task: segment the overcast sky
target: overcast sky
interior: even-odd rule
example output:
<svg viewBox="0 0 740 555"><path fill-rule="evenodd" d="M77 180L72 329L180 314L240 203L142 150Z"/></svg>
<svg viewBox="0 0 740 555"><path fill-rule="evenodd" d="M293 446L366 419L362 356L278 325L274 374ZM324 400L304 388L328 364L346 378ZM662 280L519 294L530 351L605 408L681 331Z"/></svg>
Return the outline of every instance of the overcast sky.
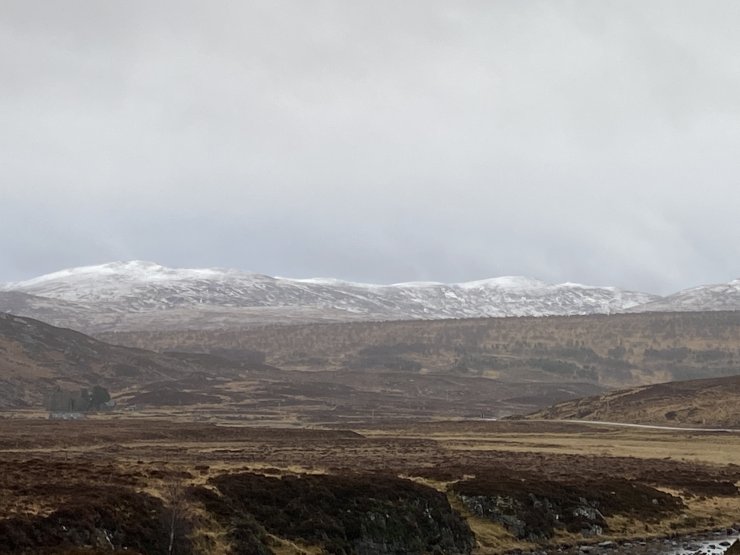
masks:
<svg viewBox="0 0 740 555"><path fill-rule="evenodd" d="M66 267L138 258L181 267L221 266L293 277L328 276L383 283L416 280L459 281L519 273L553 282L608 284L660 293L740 277L740 1L726 1L381 1L74 1L0 0L0 281L18 280Z"/></svg>

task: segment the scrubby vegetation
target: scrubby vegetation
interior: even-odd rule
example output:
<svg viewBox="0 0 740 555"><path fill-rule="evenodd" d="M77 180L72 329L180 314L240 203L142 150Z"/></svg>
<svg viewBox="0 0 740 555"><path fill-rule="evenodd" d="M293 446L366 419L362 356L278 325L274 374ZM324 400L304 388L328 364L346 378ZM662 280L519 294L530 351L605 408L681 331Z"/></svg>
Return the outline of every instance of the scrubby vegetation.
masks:
<svg viewBox="0 0 740 555"><path fill-rule="evenodd" d="M138 493L119 486L104 487L79 485L76 491L67 493L67 499L50 513L37 515L21 514L0 520L0 541L3 553L73 553L83 547L94 553L125 549L127 553L164 554L169 551L169 537L168 510L161 500L144 493ZM185 533L177 533L174 546L178 553L191 552L190 546ZM54 488L50 487L47 495L55 495Z"/></svg>
<svg viewBox="0 0 740 555"><path fill-rule="evenodd" d="M158 350L182 349L218 352L224 349L265 352L268 362L285 369L390 369L395 371L414 372L421 368L437 372L496 376L508 379L588 381L618 387L681 379L723 376L740 373L740 311L728 312L658 313L532 318L494 318L462 320L312 324L239 330L210 330L179 332L126 332L101 335L118 343Z"/></svg>
<svg viewBox="0 0 740 555"><path fill-rule="evenodd" d="M598 541L603 537L659 536L733 524L740 509L736 485L740 480L740 437L705 433L692 438L689 452L686 434L624 430L549 422L440 422L388 424L360 433L336 430L224 426L196 423L102 417L76 422L0 418L0 552L14 554L95 555L114 553L165 555L171 551L177 555L232 554L269 555L412 553L470 553L479 544L485 553L499 553L527 542L540 542L542 551L558 542ZM618 455L605 452L611 445ZM677 455L695 460L676 460Z"/></svg>
<svg viewBox="0 0 740 555"><path fill-rule="evenodd" d="M220 497L202 488L193 489L192 494L211 511L219 515L225 526L232 525L232 536L240 545L255 546L260 532L254 521L272 534L321 546L330 553L342 554L423 553L469 553L474 544L473 535L464 520L452 510L444 494L413 482L386 475L363 474L286 476L281 478L264 476L250 473L217 476L210 481L220 491Z"/></svg>
<svg viewBox="0 0 740 555"><path fill-rule="evenodd" d="M455 483L454 490L468 508L476 515L494 520L502 524L518 538L539 542L551 539L558 529L587 537L600 535L608 531L607 517L621 515L646 522L657 521L668 515L678 513L684 506L680 499L640 483L618 478L603 478L599 480L559 481L544 479L538 476L510 471L504 474L483 476Z"/></svg>

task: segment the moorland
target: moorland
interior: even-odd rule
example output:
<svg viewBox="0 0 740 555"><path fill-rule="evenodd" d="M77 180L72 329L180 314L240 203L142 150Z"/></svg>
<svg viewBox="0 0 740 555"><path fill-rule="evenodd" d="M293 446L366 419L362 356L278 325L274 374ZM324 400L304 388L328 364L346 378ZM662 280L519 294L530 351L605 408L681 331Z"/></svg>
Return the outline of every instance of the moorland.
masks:
<svg viewBox="0 0 740 555"><path fill-rule="evenodd" d="M462 376L472 375L505 380L539 382L557 381L562 383L585 382L616 388L671 381L740 374L740 311L722 312L652 313L574 316L488 318L451 320L402 321L255 327L243 329L122 332L97 334L98 338L112 343L159 351L182 351L205 352L234 359L255 358L286 370L391 370L409 373L446 373Z"/></svg>
<svg viewBox="0 0 740 555"><path fill-rule="evenodd" d="M0 542L4 553L106 553L115 550L137 553L498 553L516 550L567 550L576 545L662 537L733 525L740 510L740 467L732 462L740 459L740 435L694 433L687 451L685 433L656 430L628 430L566 423L500 422L367 423L354 430L231 426L135 418L116 418L109 416L77 422L58 422L16 417L0 419Z"/></svg>
<svg viewBox="0 0 740 555"><path fill-rule="evenodd" d="M698 425L709 427L737 401L736 392L719 377L737 371L740 331L737 313L647 314L584 317L295 326L236 331L120 334L92 337L16 316L0 317L0 368L2 373L0 421L0 553L92 554L117 552L155 554L477 553L666 553L663 546L687 535L712 530L729 546L740 519L740 433L654 428L641 429L563 420L583 418L583 413L557 412L557 406L595 407L585 418L600 419L607 398L613 420L645 419L638 409L655 405L654 418L663 424L670 407L707 395L717 409ZM99 384L109 389L116 406L75 421L49 421L43 407L44 392L53 387L78 388ZM666 378L705 377L698 382L650 385ZM619 403L620 398L644 399L642 406ZM677 427L690 421L679 415L670 420ZM613 390L632 385L632 397Z"/></svg>

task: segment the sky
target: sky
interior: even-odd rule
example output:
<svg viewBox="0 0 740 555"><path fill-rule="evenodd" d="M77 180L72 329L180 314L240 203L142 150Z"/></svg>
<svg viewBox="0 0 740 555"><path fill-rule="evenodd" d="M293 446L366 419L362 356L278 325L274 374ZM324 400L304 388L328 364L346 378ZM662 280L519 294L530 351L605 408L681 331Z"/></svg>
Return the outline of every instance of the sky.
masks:
<svg viewBox="0 0 740 555"><path fill-rule="evenodd" d="M550 281L610 285L664 294L697 284L723 282L740 276L740 2L678 0L486 1L198 1L0 0L0 282L19 280L67 267L141 258L174 267L228 267L290 277L326 276L375 283L427 280L455 282L505 275L524 275Z"/></svg>

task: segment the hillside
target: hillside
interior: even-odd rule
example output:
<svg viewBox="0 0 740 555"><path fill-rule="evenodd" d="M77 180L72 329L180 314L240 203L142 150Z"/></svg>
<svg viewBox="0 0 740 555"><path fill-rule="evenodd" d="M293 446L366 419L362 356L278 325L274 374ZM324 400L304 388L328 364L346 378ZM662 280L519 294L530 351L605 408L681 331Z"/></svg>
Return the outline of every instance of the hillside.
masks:
<svg viewBox="0 0 740 555"><path fill-rule="evenodd" d="M40 407L45 394L57 387L72 389L101 385L109 390L120 407L132 410L167 410L204 418L286 421L300 420L338 422L354 419L410 417L416 418L497 416L534 410L562 400L600 393L604 388L583 381L563 384L556 380L500 380L454 372L424 373L413 367L399 367L369 370L355 368L327 369L317 366L309 372L294 369L284 370L262 363L262 353L222 349L213 354L172 352L160 353L108 344L76 332L25 318L0 314L0 409ZM275 328L274 340L279 342L281 328Z"/></svg>
<svg viewBox="0 0 740 555"><path fill-rule="evenodd" d="M214 329L271 323L330 322L518 316L568 315L619 312L658 299L655 295L623 290L613 287L596 287L571 283L551 284L523 277L505 277L455 284L420 282L379 285L347 282L334 279L290 279L234 270L212 268L198 269L172 269L148 262L132 261L69 269L0 287L0 310L35 318L87 332L138 330Z"/></svg>
<svg viewBox="0 0 740 555"><path fill-rule="evenodd" d="M609 393L599 396L563 402L533 414L528 418L536 418L565 420L570 419L665 425L670 426L687 426L733 428L740 428L740 375L719 378L673 382L652 385Z"/></svg>
<svg viewBox="0 0 740 555"><path fill-rule="evenodd" d="M56 327L34 320L0 313L0 408L14 408L41 405L45 393L57 387L72 389L100 385L116 392L143 387L147 384L167 382L205 373L222 376L234 375L245 368L242 363L222 361L216 357L194 357L190 355L164 354L107 344L75 331Z"/></svg>
<svg viewBox="0 0 740 555"><path fill-rule="evenodd" d="M628 312L650 312L683 311L732 310L738 310L740 306L740 279L736 279L726 283L704 285L687 289L665 297L628 309Z"/></svg>
<svg viewBox="0 0 740 555"><path fill-rule="evenodd" d="M585 382L612 388L619 388L670 381L740 374L740 311L724 312L599 315L538 318L513 318L302 325L239 330L214 330L101 334L102 338L112 342L160 351L172 350L205 352L236 357L256 352L264 355L267 362L284 369L309 370L402 371L419 374L448 374L460 377L479 376L519 382Z"/></svg>

